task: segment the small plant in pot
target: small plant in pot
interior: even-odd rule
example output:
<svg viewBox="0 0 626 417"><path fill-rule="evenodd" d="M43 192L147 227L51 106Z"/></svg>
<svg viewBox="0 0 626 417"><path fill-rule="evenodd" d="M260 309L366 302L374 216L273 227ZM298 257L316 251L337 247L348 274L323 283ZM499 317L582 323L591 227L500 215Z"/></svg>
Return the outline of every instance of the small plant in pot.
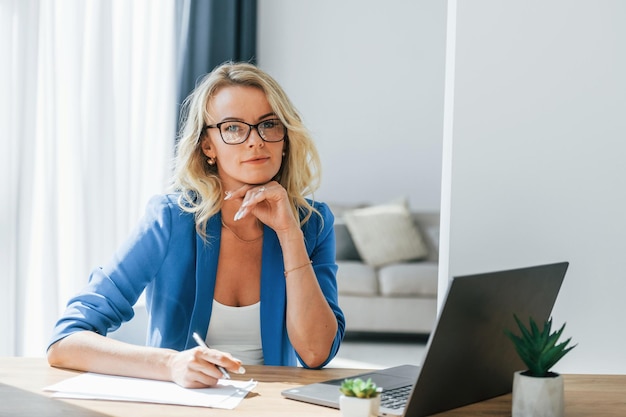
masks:
<svg viewBox="0 0 626 417"><path fill-rule="evenodd" d="M340 409L343 417L377 417L380 405L380 393L383 389L379 387L369 378L365 381L359 378L347 379L343 381L339 389L342 395L340 397Z"/></svg>
<svg viewBox="0 0 626 417"><path fill-rule="evenodd" d="M513 388L512 417L563 417L564 397L563 379L561 375L551 371L551 368L571 350L577 345L569 346L571 338L561 343L557 343L563 332L565 324L558 330L551 333L552 319L545 321L541 330L533 318L529 318L529 324L527 328L515 314L514 317L521 334L517 336L507 329L505 333L511 339L519 356L528 369L514 373Z"/></svg>

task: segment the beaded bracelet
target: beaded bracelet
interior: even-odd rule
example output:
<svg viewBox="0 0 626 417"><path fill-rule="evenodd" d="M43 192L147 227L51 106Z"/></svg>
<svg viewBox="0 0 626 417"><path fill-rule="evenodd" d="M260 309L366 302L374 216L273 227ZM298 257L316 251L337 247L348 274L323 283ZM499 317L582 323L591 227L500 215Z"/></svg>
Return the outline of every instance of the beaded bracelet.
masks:
<svg viewBox="0 0 626 417"><path fill-rule="evenodd" d="M308 262L292 269L284 271L284 275L286 278L288 274L292 272L305 267L311 264L312 264L312 260L309 260Z"/></svg>

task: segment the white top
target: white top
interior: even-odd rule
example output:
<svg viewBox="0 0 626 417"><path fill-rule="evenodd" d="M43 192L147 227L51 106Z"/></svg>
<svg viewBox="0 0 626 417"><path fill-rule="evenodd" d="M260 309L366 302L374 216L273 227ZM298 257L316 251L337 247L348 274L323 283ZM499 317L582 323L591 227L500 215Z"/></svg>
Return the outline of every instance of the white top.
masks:
<svg viewBox="0 0 626 417"><path fill-rule="evenodd" d="M245 365L264 365L264 360L261 341L260 324L260 302L247 306L239 307L227 306L213 300L212 312L207 334L206 342L211 348L230 353Z"/></svg>

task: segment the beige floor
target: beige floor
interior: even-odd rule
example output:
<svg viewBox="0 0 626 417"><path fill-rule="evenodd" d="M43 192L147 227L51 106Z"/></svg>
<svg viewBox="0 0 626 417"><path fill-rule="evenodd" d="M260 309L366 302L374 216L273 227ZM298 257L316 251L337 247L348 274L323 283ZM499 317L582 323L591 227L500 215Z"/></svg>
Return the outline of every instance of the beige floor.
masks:
<svg viewBox="0 0 626 417"><path fill-rule="evenodd" d="M370 337L365 338L359 337L357 338L349 337L343 342L337 355L328 366L330 367L353 368L377 369L406 364L410 364L419 365L425 352L426 338L413 338L408 340L405 338L396 338Z"/></svg>

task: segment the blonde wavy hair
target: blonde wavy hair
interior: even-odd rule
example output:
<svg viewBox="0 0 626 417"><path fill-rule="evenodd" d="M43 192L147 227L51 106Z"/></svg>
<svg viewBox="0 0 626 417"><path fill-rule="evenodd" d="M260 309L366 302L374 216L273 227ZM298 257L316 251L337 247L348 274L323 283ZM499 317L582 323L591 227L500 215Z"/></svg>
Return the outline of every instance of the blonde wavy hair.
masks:
<svg viewBox="0 0 626 417"><path fill-rule="evenodd" d="M298 112L278 83L270 76L252 64L227 62L219 66L205 76L183 103L181 113L181 127L177 144L174 173L172 183L173 189L180 192L178 203L183 210L194 214L197 232L206 240L206 226L209 218L221 210L224 192L216 165L209 165L201 147L202 133L204 126L215 122L209 112L209 102L220 89L227 86L246 86L258 88L264 92L273 111L287 128L285 154L282 165L275 179L285 188L289 197L292 210L298 219L302 213L301 225L305 223L313 213L320 213L304 198L314 193L319 187L321 175L321 165L319 155L310 134L303 124Z"/></svg>

